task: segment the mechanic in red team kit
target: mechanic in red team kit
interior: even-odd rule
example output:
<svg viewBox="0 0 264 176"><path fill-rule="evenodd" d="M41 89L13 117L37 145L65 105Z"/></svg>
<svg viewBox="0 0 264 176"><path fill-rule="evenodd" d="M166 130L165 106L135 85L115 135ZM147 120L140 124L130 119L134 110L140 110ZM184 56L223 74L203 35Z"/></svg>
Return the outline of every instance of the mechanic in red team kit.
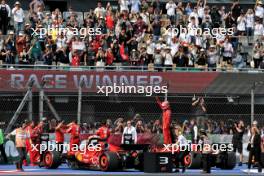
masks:
<svg viewBox="0 0 264 176"><path fill-rule="evenodd" d="M163 112L162 117L162 124L164 125L162 125L164 140L164 144L171 144L172 142L172 138L170 129L171 119L171 111L170 106L168 101L161 102L157 96L156 98L157 102L160 107L161 108Z"/></svg>
<svg viewBox="0 0 264 176"><path fill-rule="evenodd" d="M37 138L35 129L35 125L34 121L30 121L26 124L28 124L26 128L26 130L28 137L26 141L26 147L28 154L29 152L30 160L30 164L31 166L35 166L35 163L37 163L39 158L35 155L37 155L36 152L38 152L33 150L33 145L37 144L36 143L36 138Z"/></svg>
<svg viewBox="0 0 264 176"><path fill-rule="evenodd" d="M110 135L110 130L106 123L107 122L103 122L102 121L101 126L96 132L96 136L97 134L99 136L101 140L105 140L106 141Z"/></svg>
<svg viewBox="0 0 264 176"><path fill-rule="evenodd" d="M55 138L57 150L58 151L61 153L63 152L64 135L64 134L66 131L64 123L64 121L58 121L57 125L55 129Z"/></svg>
<svg viewBox="0 0 264 176"><path fill-rule="evenodd" d="M80 127L77 123L75 119L73 122L67 125L68 128L66 132L69 133L70 133L70 148L69 152L71 153L74 152L73 149L74 148L77 146L79 146L80 140L79 136L80 134Z"/></svg>
<svg viewBox="0 0 264 176"><path fill-rule="evenodd" d="M30 158L32 159L31 162L34 166L35 165L40 162L40 154L39 149L40 151L41 136L43 132L43 126L44 124L42 120L38 125L33 128L32 127L32 132L30 136L31 141L31 145L35 145L36 146L34 150L32 147L31 153L32 157Z"/></svg>

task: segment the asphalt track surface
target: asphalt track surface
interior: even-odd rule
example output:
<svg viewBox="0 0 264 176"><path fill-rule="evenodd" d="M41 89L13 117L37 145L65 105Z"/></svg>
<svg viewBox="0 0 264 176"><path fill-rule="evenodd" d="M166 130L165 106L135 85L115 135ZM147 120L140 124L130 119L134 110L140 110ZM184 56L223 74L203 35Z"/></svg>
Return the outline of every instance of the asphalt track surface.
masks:
<svg viewBox="0 0 264 176"><path fill-rule="evenodd" d="M136 176L163 175L186 175L190 176L209 175L237 176L244 175L264 175L264 169L262 174L258 174L256 169L251 169L249 173L247 170L246 165L244 165L241 167L236 167L235 169L231 170L223 170L216 168L212 168L212 173L210 174L201 174L201 170L187 169L187 170L184 174L180 173L154 173L156 174L149 173L145 173L133 170L129 170L116 172L103 172L99 171L83 170L73 170L69 168L65 165L66 164L62 165L57 169L48 169L36 167L28 166L22 168L24 168L24 172L17 172L14 165L0 165L0 175L30 175L28 176L35 175L43 175L48 176L52 175L56 176L63 175L78 175L83 176L81 175L107 176Z"/></svg>

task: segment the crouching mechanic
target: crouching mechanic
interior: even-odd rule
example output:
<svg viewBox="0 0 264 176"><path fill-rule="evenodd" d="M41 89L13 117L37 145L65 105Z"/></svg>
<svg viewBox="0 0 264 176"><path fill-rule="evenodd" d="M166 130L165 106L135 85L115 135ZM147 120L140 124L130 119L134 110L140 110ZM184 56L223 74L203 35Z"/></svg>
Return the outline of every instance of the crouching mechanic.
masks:
<svg viewBox="0 0 264 176"><path fill-rule="evenodd" d="M26 146L26 139L28 138L26 129L27 125L25 122L24 122L21 127L17 128L9 134L7 136L8 139L11 135L15 136L15 141L17 150L19 154L19 160L20 161L16 162L16 167L18 171L24 171L22 167L23 161L26 160L27 155Z"/></svg>
<svg viewBox="0 0 264 176"><path fill-rule="evenodd" d="M160 107L161 108L163 112L162 117L162 127L164 139L164 144L172 144L172 138L170 129L171 119L171 111L170 106L168 101L161 102L157 96L156 98L157 102Z"/></svg>
<svg viewBox="0 0 264 176"><path fill-rule="evenodd" d="M66 132L69 133L70 133L70 145L69 154L74 154L75 150L74 152L74 149L78 149L79 148L75 148L79 146L80 140L79 136L80 134L80 127L77 123L75 119L73 122L67 125L68 128Z"/></svg>
<svg viewBox="0 0 264 176"><path fill-rule="evenodd" d="M98 135L99 136L101 140L106 141L107 141L107 140L110 135L110 129L109 129L107 124L105 123L107 122L102 122L101 125L101 127L97 130L96 135Z"/></svg>

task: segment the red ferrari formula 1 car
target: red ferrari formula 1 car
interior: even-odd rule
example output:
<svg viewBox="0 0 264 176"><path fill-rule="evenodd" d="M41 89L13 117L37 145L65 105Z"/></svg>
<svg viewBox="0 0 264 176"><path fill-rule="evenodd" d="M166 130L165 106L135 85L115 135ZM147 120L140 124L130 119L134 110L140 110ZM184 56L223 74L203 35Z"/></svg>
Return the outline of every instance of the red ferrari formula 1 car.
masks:
<svg viewBox="0 0 264 176"><path fill-rule="evenodd" d="M172 159L173 163L178 162L183 163L185 168L199 169L202 167L201 163L201 154L198 152L186 152L182 153L176 152L173 155L171 151L164 150L163 146L158 147L154 145L146 144L135 144L125 145L123 144L119 146L113 145L101 140L98 136L90 136L87 140L83 140L78 151L74 152L69 152L62 154L57 151L45 151L42 155L42 161L40 165L45 167L48 169L55 169L59 167L62 163L67 163L70 168L75 169L86 169L108 171L116 171L125 169L129 169L133 168L142 171L144 166L144 153L148 152L155 153L169 153ZM213 155L212 166L216 166L222 169L233 169L235 166L235 154L232 152L224 152Z"/></svg>
<svg viewBox="0 0 264 176"><path fill-rule="evenodd" d="M104 141L100 140L99 136L91 136L86 140L82 141L80 148L77 152L69 152L65 154L61 154L60 152L56 151L45 151L42 156L42 160L41 165L49 169L54 169L59 167L63 162L67 163L70 168L75 169L90 169L95 170L110 171L121 170L125 168L132 168L136 169L143 170L143 157L144 152L148 151L150 145L146 144L122 145L118 147L109 145Z"/></svg>

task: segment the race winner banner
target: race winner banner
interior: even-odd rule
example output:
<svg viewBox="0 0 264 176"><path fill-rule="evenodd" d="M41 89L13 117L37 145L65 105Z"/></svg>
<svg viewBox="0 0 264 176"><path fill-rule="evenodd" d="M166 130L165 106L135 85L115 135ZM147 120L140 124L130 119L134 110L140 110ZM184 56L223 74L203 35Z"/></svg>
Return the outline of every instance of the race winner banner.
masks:
<svg viewBox="0 0 264 176"><path fill-rule="evenodd" d="M96 93L98 86L108 85L109 86L116 84L116 85L149 86L168 86L168 93L203 93L207 88L217 77L219 73L213 72L143 72L129 72L123 71L121 72L100 71L68 71L50 70L46 71L40 70L0 70L0 92L23 92L27 90L30 80L34 80L33 89L35 93L45 80L44 91L51 92L68 92L70 93L77 92L81 81L83 85L81 90L84 92L92 92Z"/></svg>

